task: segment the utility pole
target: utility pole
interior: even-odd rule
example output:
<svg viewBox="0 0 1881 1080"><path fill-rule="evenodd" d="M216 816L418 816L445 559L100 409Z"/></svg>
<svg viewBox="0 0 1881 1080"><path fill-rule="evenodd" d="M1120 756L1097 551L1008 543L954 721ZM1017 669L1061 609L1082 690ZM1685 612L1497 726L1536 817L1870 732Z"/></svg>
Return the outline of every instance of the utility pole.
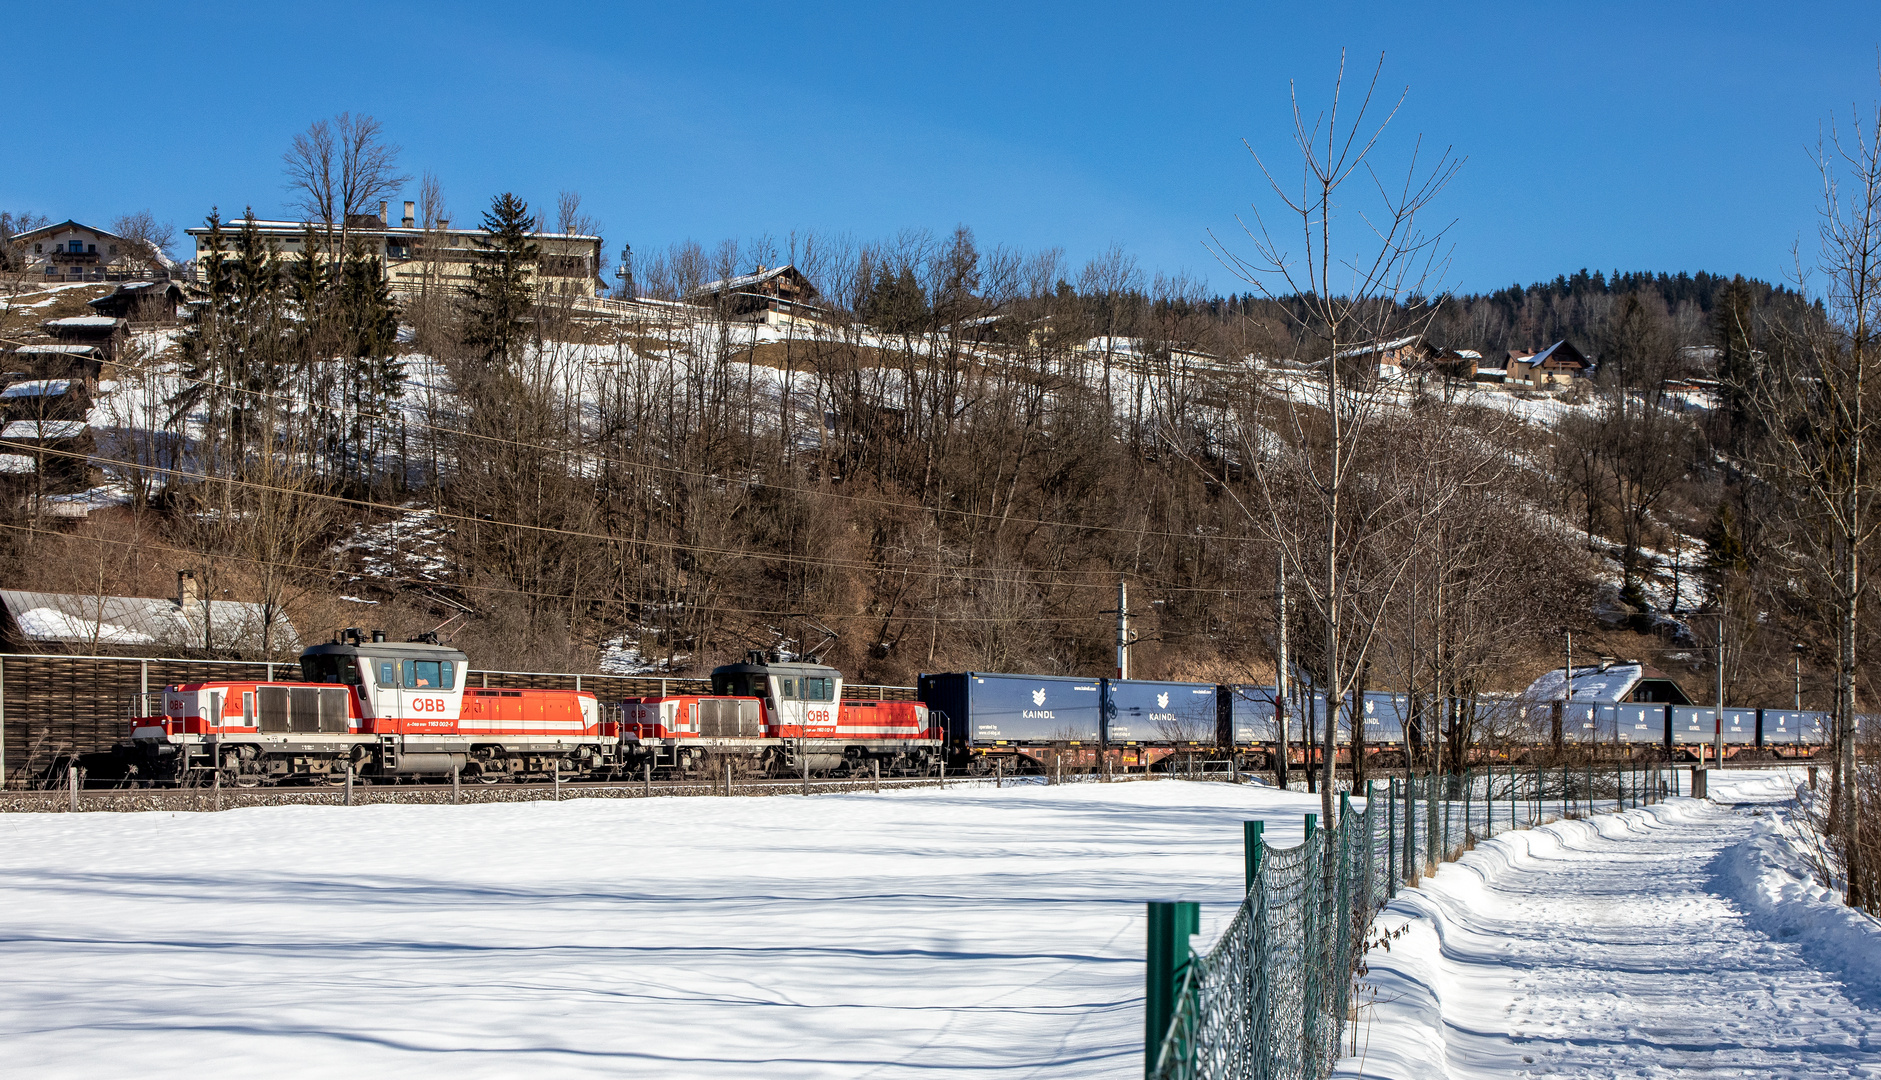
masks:
<svg viewBox="0 0 1881 1080"><path fill-rule="evenodd" d="M1720 611L1717 615L1716 669L1715 676L1715 713L1714 760L1717 767L1721 768L1723 759L1722 718L1724 709L1725 629L1724 613Z"/></svg>
<svg viewBox="0 0 1881 1080"><path fill-rule="evenodd" d="M1285 790L1289 763L1288 682L1289 651L1288 646L1288 605L1285 583L1286 573L1284 559L1278 569L1276 595L1278 617L1275 721L1278 737L1276 763L1276 782L1280 789Z"/></svg>
<svg viewBox="0 0 1881 1080"><path fill-rule="evenodd" d="M1116 677L1120 679L1130 679L1128 648L1135 640L1128 623L1127 586L1126 580L1119 578L1117 608L1112 613L1117 614L1117 652Z"/></svg>
<svg viewBox="0 0 1881 1080"><path fill-rule="evenodd" d="M1572 636L1571 631L1564 631L1565 648L1564 655L1564 695L1561 708L1560 721L1557 735L1560 741L1565 742L1572 734ZM1557 750L1563 748L1557 743Z"/></svg>
<svg viewBox="0 0 1881 1080"><path fill-rule="evenodd" d="M1802 643L1795 643L1793 646L1795 670L1794 697L1794 708L1799 714L1801 710L1800 685L1800 659L1804 647Z"/></svg>
<svg viewBox="0 0 1881 1080"><path fill-rule="evenodd" d="M1567 716L1567 702L1571 702L1572 694L1572 638L1571 631L1565 631L1564 672L1564 721Z"/></svg>

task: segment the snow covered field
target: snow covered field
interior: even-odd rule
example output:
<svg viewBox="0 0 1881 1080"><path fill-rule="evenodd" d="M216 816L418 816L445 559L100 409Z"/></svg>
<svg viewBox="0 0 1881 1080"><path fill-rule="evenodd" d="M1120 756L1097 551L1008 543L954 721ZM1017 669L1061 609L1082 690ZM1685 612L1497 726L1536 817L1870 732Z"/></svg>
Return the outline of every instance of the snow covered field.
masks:
<svg viewBox="0 0 1881 1080"><path fill-rule="evenodd" d="M1141 1076L1144 900L1201 899L1205 945L1240 901L1242 819L1265 818L1271 843L1293 845L1316 799L1252 786L1160 781L848 795L598 800L471 806L274 807L205 814L25 814L0 817L0 1074L19 1076L438 1076L904 1077L942 1073L1037 1077Z"/></svg>
<svg viewBox="0 0 1881 1080"><path fill-rule="evenodd" d="M1826 1077L1881 1076L1881 925L1843 907L1810 879L1786 806L1801 771L1713 772L1711 804L1682 798L1644 809L1505 835L1484 844L1392 904L1380 922L1405 931L1388 952L1373 950L1362 999L1377 995L1358 1026L1363 1056L1342 1062L1341 1075L1398 1078L1689 1076Z"/></svg>

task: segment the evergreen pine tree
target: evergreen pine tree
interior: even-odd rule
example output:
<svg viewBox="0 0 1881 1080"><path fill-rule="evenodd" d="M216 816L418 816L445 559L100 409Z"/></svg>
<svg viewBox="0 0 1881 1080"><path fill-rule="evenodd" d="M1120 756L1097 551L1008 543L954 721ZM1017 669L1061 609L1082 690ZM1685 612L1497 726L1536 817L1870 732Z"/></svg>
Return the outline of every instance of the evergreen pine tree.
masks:
<svg viewBox="0 0 1881 1080"><path fill-rule="evenodd" d="M1717 339L1721 351L1717 370L1721 409L1732 433L1740 438L1752 416L1751 397L1757 372L1752 326L1754 301L1751 287L1742 275L1737 275L1721 289L1714 315Z"/></svg>
<svg viewBox="0 0 1881 1080"><path fill-rule="evenodd" d="M520 358L533 305L534 279L538 261L538 248L530 238L531 217L526 202L507 192L496 197L482 219L486 237L479 238L479 261L470 268L471 283L464 291L465 341L487 365L509 368Z"/></svg>

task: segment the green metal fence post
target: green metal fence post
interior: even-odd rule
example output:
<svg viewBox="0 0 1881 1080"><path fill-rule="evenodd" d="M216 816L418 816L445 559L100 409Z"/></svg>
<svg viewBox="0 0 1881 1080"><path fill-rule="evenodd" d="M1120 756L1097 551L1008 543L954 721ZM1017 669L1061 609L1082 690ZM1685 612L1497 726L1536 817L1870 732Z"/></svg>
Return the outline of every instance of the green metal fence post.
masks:
<svg viewBox="0 0 1881 1080"><path fill-rule="evenodd" d="M1389 795L1387 807L1387 896L1395 896L1397 889L1397 807L1398 785L1397 778L1393 777L1389 781Z"/></svg>
<svg viewBox="0 0 1881 1080"><path fill-rule="evenodd" d="M1148 903L1148 936L1146 952L1146 1027L1144 1072L1146 1077L1153 1075L1157 1065L1157 1056L1174 1018L1180 982L1189 961L1189 937L1199 929L1199 906L1196 902L1164 901Z"/></svg>
<svg viewBox="0 0 1881 1080"><path fill-rule="evenodd" d="M1510 831L1517 829L1517 787L1518 769L1512 761L1509 774L1510 788L1509 794L1510 810Z"/></svg>
<svg viewBox="0 0 1881 1080"><path fill-rule="evenodd" d="M1244 892L1251 892L1254 888L1259 869L1262 852L1264 823L1260 821L1245 821L1244 826L1244 875L1245 885Z"/></svg>
<svg viewBox="0 0 1881 1080"><path fill-rule="evenodd" d="M1309 813L1304 815L1305 820L1304 833L1306 841L1310 842L1316 833L1318 820L1318 815L1313 813Z"/></svg>
<svg viewBox="0 0 1881 1080"><path fill-rule="evenodd" d="M1472 821L1473 807L1473 770L1465 768L1464 773L1464 823L1465 827L1464 842L1467 843L1472 833L1473 827Z"/></svg>

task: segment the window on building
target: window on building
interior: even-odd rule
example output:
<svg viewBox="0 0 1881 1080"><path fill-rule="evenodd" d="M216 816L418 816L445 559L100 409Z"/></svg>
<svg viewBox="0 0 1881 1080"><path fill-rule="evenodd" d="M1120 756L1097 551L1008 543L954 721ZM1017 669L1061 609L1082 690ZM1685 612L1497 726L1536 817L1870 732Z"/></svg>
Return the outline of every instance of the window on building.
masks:
<svg viewBox="0 0 1881 1080"><path fill-rule="evenodd" d="M34 250L36 254L43 254L43 244L39 243L35 243Z"/></svg>
<svg viewBox="0 0 1881 1080"><path fill-rule="evenodd" d="M97 252L97 248L95 244L90 244L92 245L88 245L89 253L95 254Z"/></svg>
<svg viewBox="0 0 1881 1080"><path fill-rule="evenodd" d="M69 253L83 253L83 241L75 239L69 242L68 247Z"/></svg>

